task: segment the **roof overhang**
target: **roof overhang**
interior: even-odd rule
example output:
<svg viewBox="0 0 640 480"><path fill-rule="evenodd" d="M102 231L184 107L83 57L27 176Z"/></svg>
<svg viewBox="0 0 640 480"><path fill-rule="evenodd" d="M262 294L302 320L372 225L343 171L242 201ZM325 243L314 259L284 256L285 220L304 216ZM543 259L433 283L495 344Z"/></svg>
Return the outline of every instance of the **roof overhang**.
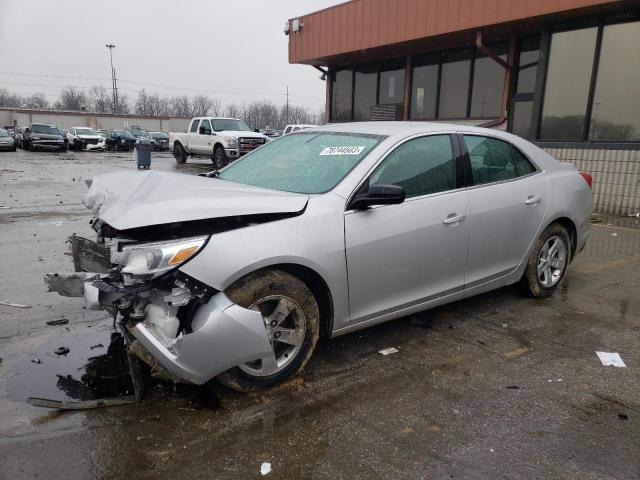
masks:
<svg viewBox="0 0 640 480"><path fill-rule="evenodd" d="M293 32L292 26L293 20L289 20L289 62L320 66L334 67L368 61L473 44L477 30L482 30L485 42L499 41L511 36L537 32L545 25L567 21L578 17L622 12L634 5L640 5L637 0L396 0L352 0L345 3L300 17L301 27L298 32Z"/></svg>

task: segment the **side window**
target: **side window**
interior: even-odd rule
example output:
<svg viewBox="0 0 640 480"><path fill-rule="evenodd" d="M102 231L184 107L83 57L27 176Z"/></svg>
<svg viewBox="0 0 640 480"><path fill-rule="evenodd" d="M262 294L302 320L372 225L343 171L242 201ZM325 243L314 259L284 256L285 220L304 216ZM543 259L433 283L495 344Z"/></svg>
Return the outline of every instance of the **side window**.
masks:
<svg viewBox="0 0 640 480"><path fill-rule="evenodd" d="M194 119L191 125L190 132L193 133L197 133L198 129L199 119Z"/></svg>
<svg viewBox="0 0 640 480"><path fill-rule="evenodd" d="M407 199L408 198L455 189L454 163L455 163L451 142L449 135L434 135L414 139L404 143L394 150L376 169L369 179L369 185L376 184L392 184L404 187Z"/></svg>
<svg viewBox="0 0 640 480"><path fill-rule="evenodd" d="M291 130L291 128L292 127L288 126L285 128L284 135L288 134Z"/></svg>
<svg viewBox="0 0 640 480"><path fill-rule="evenodd" d="M469 135L463 135L469 154L474 185L478 185L512 179L517 177L512 148L510 144L503 141L488 137Z"/></svg>
<svg viewBox="0 0 640 480"><path fill-rule="evenodd" d="M209 120L208 119L204 119L199 127L204 128L204 134L209 135L211 134L211 125Z"/></svg>
<svg viewBox="0 0 640 480"><path fill-rule="evenodd" d="M536 168L532 164L517 148L514 147L512 148L515 159L515 164L517 176L523 176L528 175L535 172Z"/></svg>

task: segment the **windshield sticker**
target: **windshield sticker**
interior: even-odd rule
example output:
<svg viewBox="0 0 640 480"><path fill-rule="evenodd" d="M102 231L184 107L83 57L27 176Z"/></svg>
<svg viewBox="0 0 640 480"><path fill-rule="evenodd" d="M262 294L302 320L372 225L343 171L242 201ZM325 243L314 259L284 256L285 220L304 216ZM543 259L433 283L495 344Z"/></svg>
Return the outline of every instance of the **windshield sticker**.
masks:
<svg viewBox="0 0 640 480"><path fill-rule="evenodd" d="M319 154L320 156L337 155L359 155L365 148L365 146L337 146L335 147L327 147L322 150Z"/></svg>

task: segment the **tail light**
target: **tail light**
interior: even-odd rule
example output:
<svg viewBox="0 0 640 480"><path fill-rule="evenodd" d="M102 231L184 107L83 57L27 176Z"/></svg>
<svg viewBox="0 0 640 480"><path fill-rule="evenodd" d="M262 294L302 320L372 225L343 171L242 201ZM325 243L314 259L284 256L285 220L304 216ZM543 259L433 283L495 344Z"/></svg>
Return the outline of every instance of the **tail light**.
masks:
<svg viewBox="0 0 640 480"><path fill-rule="evenodd" d="M589 187L591 190L592 188L592 184L593 180L591 175L588 173L584 172L580 172L580 174L583 178Z"/></svg>

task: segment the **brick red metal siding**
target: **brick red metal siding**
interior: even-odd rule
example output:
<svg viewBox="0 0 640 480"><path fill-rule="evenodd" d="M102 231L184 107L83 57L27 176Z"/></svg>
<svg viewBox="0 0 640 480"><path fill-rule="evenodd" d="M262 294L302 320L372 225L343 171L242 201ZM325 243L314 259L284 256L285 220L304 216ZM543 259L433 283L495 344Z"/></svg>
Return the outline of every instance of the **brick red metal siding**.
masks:
<svg viewBox="0 0 640 480"><path fill-rule="evenodd" d="M582 0L354 0L301 17L304 26L299 33L289 32L289 63L303 63L340 54L428 37L441 34L519 20L527 18L600 5L620 3L624 1Z"/></svg>

